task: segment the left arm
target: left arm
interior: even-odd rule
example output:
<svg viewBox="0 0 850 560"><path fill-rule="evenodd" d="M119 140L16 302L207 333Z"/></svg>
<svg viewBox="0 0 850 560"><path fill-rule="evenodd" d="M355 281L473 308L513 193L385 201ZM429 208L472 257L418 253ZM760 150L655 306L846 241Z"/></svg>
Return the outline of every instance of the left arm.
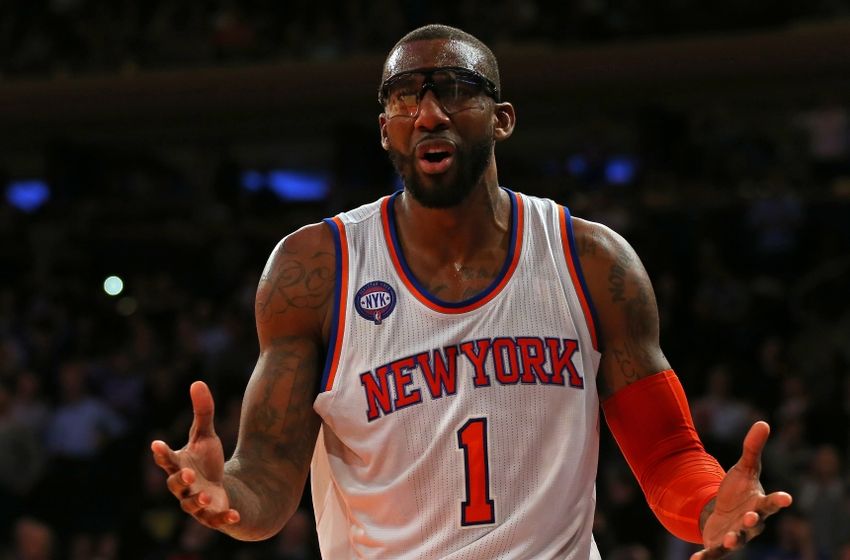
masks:
<svg viewBox="0 0 850 560"><path fill-rule="evenodd" d="M627 386L671 367L659 346L659 319L654 292L648 276L637 254L623 238L603 225L573 218L573 227L582 268L600 323L597 327L602 354L599 370L598 390L603 401Z"/></svg>
<svg viewBox="0 0 850 560"><path fill-rule="evenodd" d="M597 332L602 353L598 378L598 388L609 425L659 521L680 538L703 543L706 548L694 557L704 560L723 557L761 532L765 518L791 503L791 497L782 491L765 496L759 481L760 457L769 429L763 421L754 425L744 442L744 453L740 461L725 474L713 458L705 452L693 426L684 393L660 347L658 310L651 282L637 254L623 238L605 226L575 218L572 222L581 264L597 313Z"/></svg>

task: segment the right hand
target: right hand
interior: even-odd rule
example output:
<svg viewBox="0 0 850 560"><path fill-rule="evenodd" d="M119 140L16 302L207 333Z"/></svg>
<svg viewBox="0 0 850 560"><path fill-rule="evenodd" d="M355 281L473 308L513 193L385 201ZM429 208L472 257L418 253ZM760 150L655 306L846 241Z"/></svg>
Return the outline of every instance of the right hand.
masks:
<svg viewBox="0 0 850 560"><path fill-rule="evenodd" d="M744 439L742 457L726 474L719 488L716 500L703 528L704 549L691 556L691 560L706 560L724 558L733 551L739 549L763 531L766 518L791 505L792 501L791 495L782 491L765 494L759 479L761 472L761 455L771 430L766 422L759 421L752 426Z"/></svg>
<svg viewBox="0 0 850 560"><path fill-rule="evenodd" d="M172 494L179 500L182 509L207 527L218 529L238 523L240 519L239 512L231 508L228 496L223 485L224 473L224 455L221 441L215 432L213 423L214 403L209 387L201 381L195 381L190 388L194 418L190 430L188 443L181 450L173 451L164 441L156 440L151 443L154 460L168 475L167 485Z"/></svg>

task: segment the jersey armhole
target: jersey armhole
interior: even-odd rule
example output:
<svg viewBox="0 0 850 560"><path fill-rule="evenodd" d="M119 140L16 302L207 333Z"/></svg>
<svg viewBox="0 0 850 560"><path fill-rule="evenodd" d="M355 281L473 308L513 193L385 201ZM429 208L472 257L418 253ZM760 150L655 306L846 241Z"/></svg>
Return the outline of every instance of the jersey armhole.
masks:
<svg viewBox="0 0 850 560"><path fill-rule="evenodd" d="M597 352L601 352L597 331L598 321L596 311L586 284L576 246L571 217L568 207L558 205L559 213L559 224L564 257L570 276L581 306L594 348Z"/></svg>
<svg viewBox="0 0 850 560"><path fill-rule="evenodd" d="M346 302L348 290L348 247L345 226L339 216L322 220L332 232L335 251L335 268L334 297L332 311L332 322L328 338L326 359L323 373L318 391L320 393L330 390L333 386L339 362L344 334L344 329L346 317Z"/></svg>

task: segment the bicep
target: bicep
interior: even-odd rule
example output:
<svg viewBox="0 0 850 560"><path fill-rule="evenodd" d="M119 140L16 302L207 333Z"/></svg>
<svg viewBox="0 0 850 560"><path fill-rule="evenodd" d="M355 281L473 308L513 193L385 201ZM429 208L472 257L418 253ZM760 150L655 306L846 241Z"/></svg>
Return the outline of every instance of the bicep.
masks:
<svg viewBox="0 0 850 560"><path fill-rule="evenodd" d="M661 351L659 340L659 317L654 291L648 275L637 254L627 241L611 230L601 225L574 219L574 225L583 269L596 310L602 355L599 370L599 390L603 398L640 379L669 368L669 364Z"/></svg>
<svg viewBox="0 0 850 560"><path fill-rule="evenodd" d="M318 224L301 230L286 239L275 248L265 268L257 290L255 315L260 348L260 355L245 391L236 454L240 460L300 478L305 479L321 420L312 407L321 374L328 309L333 294L335 258L330 234L324 225Z"/></svg>

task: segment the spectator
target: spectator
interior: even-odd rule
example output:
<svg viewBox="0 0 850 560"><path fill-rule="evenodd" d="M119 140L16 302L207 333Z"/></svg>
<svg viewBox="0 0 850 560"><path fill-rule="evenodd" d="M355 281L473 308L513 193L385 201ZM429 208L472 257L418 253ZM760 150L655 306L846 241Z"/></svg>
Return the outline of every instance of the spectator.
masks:
<svg viewBox="0 0 850 560"><path fill-rule="evenodd" d="M764 469L765 478L772 486L788 488L792 495L796 495L800 482L800 473L805 472L812 459L813 451L805 438L806 430L804 420L796 416L792 416L778 422L774 431L764 450Z"/></svg>
<svg viewBox="0 0 850 560"><path fill-rule="evenodd" d="M732 394L732 377L729 367L724 364L717 364L708 372L708 385L706 394L695 399L693 404L692 411L695 424L707 449L716 456L722 465L727 468L735 462L740 453L740 442L754 419L754 412L751 406Z"/></svg>
<svg viewBox="0 0 850 560"><path fill-rule="evenodd" d="M846 481L842 479L841 460L837 449L830 445L822 445L816 450L799 490L797 500L799 507L812 522L813 540L818 552L829 558L837 556L840 546L850 538L850 513L847 508L847 488Z"/></svg>
<svg viewBox="0 0 850 560"><path fill-rule="evenodd" d="M116 511L111 501L115 497L104 491L103 483L111 473L106 451L110 442L121 436L125 428L123 420L102 401L89 392L87 364L73 361L62 364L59 375L60 403L54 412L48 426L47 437L47 449L52 458L51 471L45 492L50 501L65 505L60 509L49 508L55 517L54 522L68 532L72 560L84 560L98 556L106 560L114 559L117 548L117 538L115 533Z"/></svg>
<svg viewBox="0 0 850 560"><path fill-rule="evenodd" d="M814 541L812 522L796 508L792 508L778 523L777 532L778 537L775 543L769 544L757 544L747 556L747 560L829 560L830 556L818 551Z"/></svg>
<svg viewBox="0 0 850 560"><path fill-rule="evenodd" d="M17 376L16 390L11 408L13 417L22 425L28 428L39 440L43 441L50 414L50 410L47 401L42 392L42 379L31 370L22 370Z"/></svg>
<svg viewBox="0 0 850 560"><path fill-rule="evenodd" d="M12 526L12 521L21 511L25 497L40 475L44 461L43 450L34 433L25 425L18 422L12 412L13 396L10 381L0 380L0 542L5 531Z"/></svg>
<svg viewBox="0 0 850 560"><path fill-rule="evenodd" d="M14 537L13 546L8 553L0 557L4 560L53 560L57 558L55 547L55 535L52 529L43 522L31 517L22 517L15 522L13 527Z"/></svg>

